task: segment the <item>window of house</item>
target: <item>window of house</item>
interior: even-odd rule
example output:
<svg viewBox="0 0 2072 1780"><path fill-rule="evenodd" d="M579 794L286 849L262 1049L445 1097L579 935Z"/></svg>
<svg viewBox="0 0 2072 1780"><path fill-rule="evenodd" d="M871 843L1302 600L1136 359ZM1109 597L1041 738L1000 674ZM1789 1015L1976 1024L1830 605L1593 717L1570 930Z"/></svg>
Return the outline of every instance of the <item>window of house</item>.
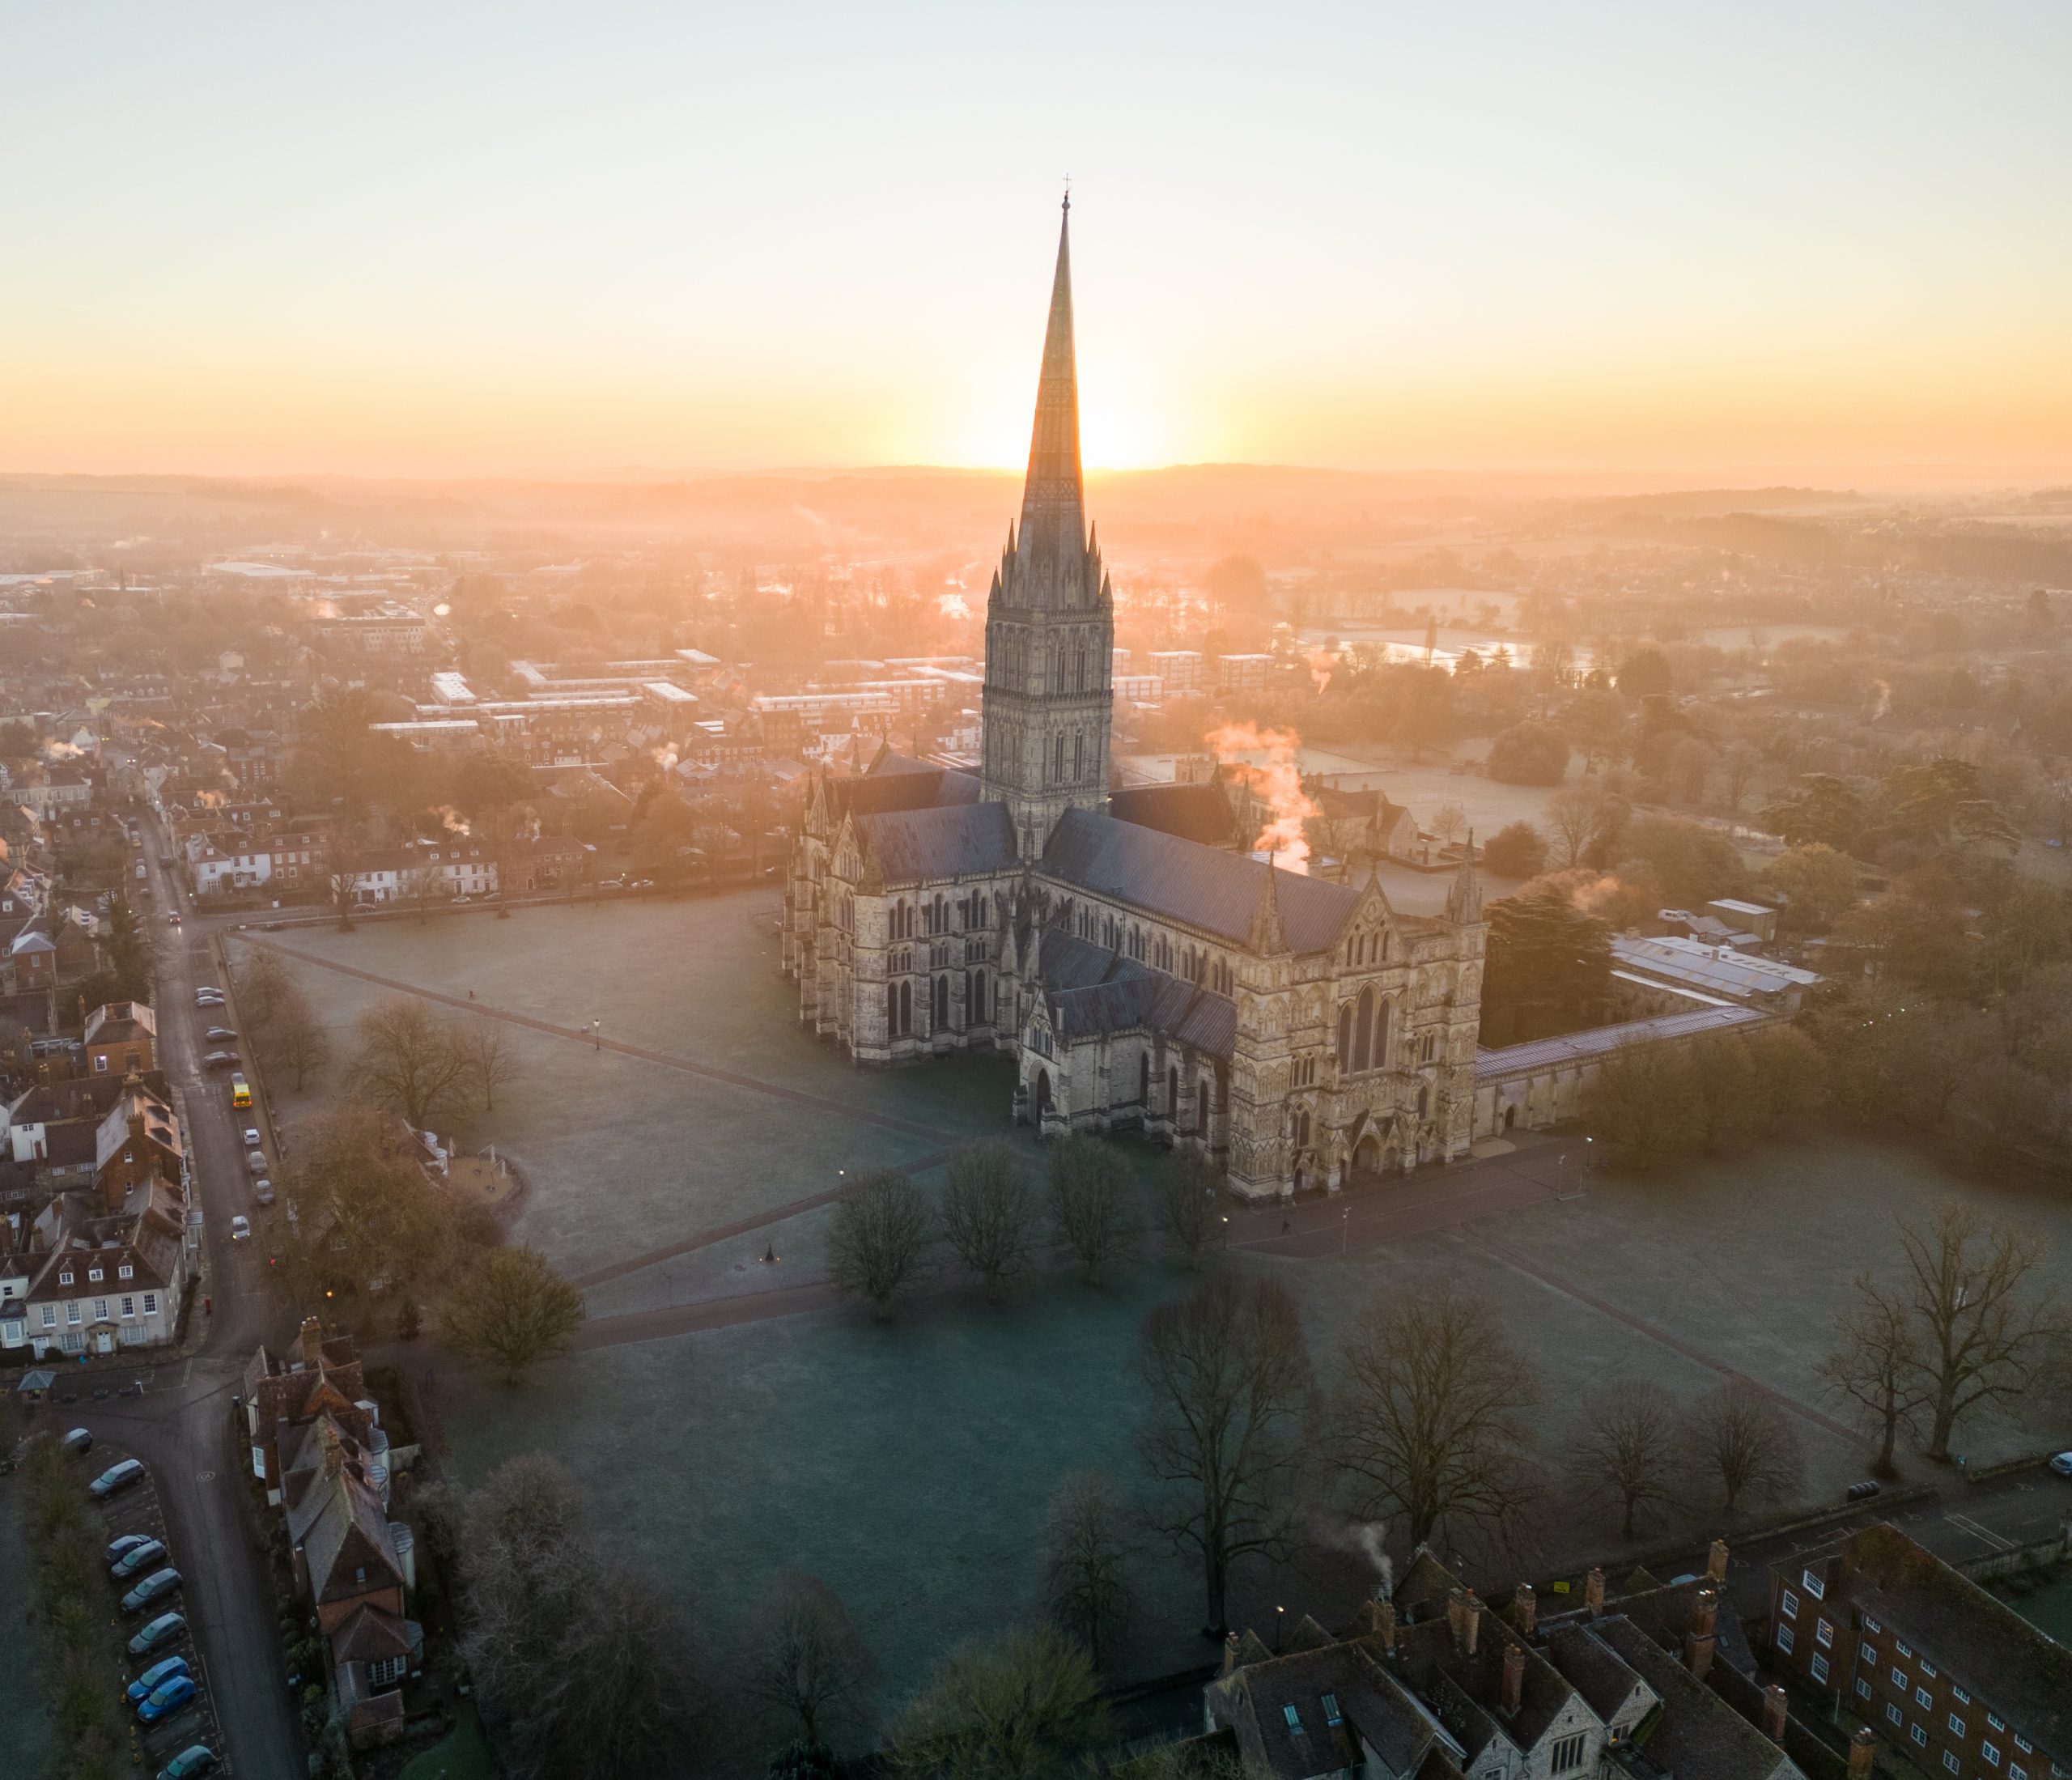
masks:
<svg viewBox="0 0 2072 1780"><path fill-rule="evenodd" d="M1790 1626L1781 1626L1777 1632L1776 1640L1777 1648L1788 1655L1793 1650L1795 1641L1794 1631Z"/></svg>
<svg viewBox="0 0 2072 1780"><path fill-rule="evenodd" d="M371 1689L378 1689L398 1684L404 1679L407 1671L407 1658L399 1656L374 1661L368 1665L368 1680Z"/></svg>
<svg viewBox="0 0 2072 1780"><path fill-rule="evenodd" d="M1327 1726L1335 1727L1342 1724L1342 1717L1335 1693L1326 1693L1321 1697Z"/></svg>
<svg viewBox="0 0 2072 1780"><path fill-rule="evenodd" d="M143 1295L143 1311L145 1315L155 1315L157 1311L157 1294L154 1293L147 1293Z"/></svg>
<svg viewBox="0 0 2072 1780"><path fill-rule="evenodd" d="M1560 1739L1555 1744L1552 1753L1552 1771L1556 1774L1567 1773L1583 1765L1586 1739L1584 1733L1577 1733Z"/></svg>
<svg viewBox="0 0 2072 1780"><path fill-rule="evenodd" d="M123 1319L133 1319L135 1315L135 1302L134 1297L125 1295L121 1300L121 1315Z"/></svg>
<svg viewBox="0 0 2072 1780"><path fill-rule="evenodd" d="M1943 1752L1942 1760L1945 1768L1952 1774L1959 1773L1960 1767L1959 1758L1955 1752L1947 1751Z"/></svg>
<svg viewBox="0 0 2072 1780"><path fill-rule="evenodd" d="M1892 1684L1904 1691L1907 1684L1906 1678L1903 1672L1896 1667L1890 1671L1890 1676Z"/></svg>
<svg viewBox="0 0 2072 1780"><path fill-rule="evenodd" d="M1823 1619L1816 1621L1815 1633L1816 1642L1824 1648L1832 1646L1833 1629L1831 1623Z"/></svg>
<svg viewBox="0 0 2072 1780"><path fill-rule="evenodd" d="M54 1327L57 1321L57 1307L51 1304L45 1304L40 1307L42 1326L47 1328Z"/></svg>
<svg viewBox="0 0 2072 1780"><path fill-rule="evenodd" d="M2007 1771L2009 1780L2027 1780L2026 1770L2021 1765L2010 1763Z"/></svg>
<svg viewBox="0 0 2072 1780"><path fill-rule="evenodd" d="M1817 1653L1811 1657L1810 1669L1812 1680L1817 1684L1824 1684L1828 1676L1828 1664L1825 1657Z"/></svg>
<svg viewBox="0 0 2072 1780"><path fill-rule="evenodd" d="M1859 1676L1855 1684L1855 1692L1859 1697L1868 1698L1872 1692L1871 1684L1867 1678Z"/></svg>
<svg viewBox="0 0 2072 1780"><path fill-rule="evenodd" d="M80 1306L77 1301L67 1301L66 1306L67 1324L77 1325L81 1320Z"/></svg>
<svg viewBox="0 0 2072 1780"><path fill-rule="evenodd" d="M1998 1715L1989 1710L1986 1714L1986 1719L1989 1729L1997 1731L2003 1731L2006 1727L2004 1723Z"/></svg>
<svg viewBox="0 0 2072 1780"><path fill-rule="evenodd" d="M1917 1745L1925 1747L1928 1740L1926 1728L1917 1723L1909 1727L1910 1738Z"/></svg>
<svg viewBox="0 0 2072 1780"><path fill-rule="evenodd" d="M74 1274L68 1269L60 1274L58 1282L61 1286L70 1287L74 1284Z"/></svg>
<svg viewBox="0 0 2072 1780"><path fill-rule="evenodd" d="M1860 1646L1860 1656L1863 1661L1875 1664L1878 1658L1875 1647L1867 1642L1861 1642Z"/></svg>
<svg viewBox="0 0 2072 1780"><path fill-rule="evenodd" d="M1953 1682L1951 1690L1953 1697L1959 1704L1970 1704L1971 1697L1968 1690Z"/></svg>
<svg viewBox="0 0 2072 1780"><path fill-rule="evenodd" d="M2019 1731L2013 1734L2013 1740L2015 1748L2022 1752L2029 1752L2032 1746Z"/></svg>
<svg viewBox="0 0 2072 1780"><path fill-rule="evenodd" d="M1964 1721L1955 1714L1952 1714L1947 1716L1947 1723L1949 1729L1953 1735L1962 1739L1966 1734Z"/></svg>
<svg viewBox="0 0 2072 1780"><path fill-rule="evenodd" d="M118 1279L127 1280L134 1277L134 1266L126 1263L121 1265L117 1269Z"/></svg>
<svg viewBox="0 0 2072 1780"><path fill-rule="evenodd" d="M1937 1678L1938 1672L1931 1662L1924 1658L1921 1659L1920 1666L1922 1674L1930 1678Z"/></svg>
<svg viewBox="0 0 2072 1780"><path fill-rule="evenodd" d="M1886 1710L1888 1720L1896 1726L1902 1722L1902 1715L1900 1707L1896 1704L1888 1703Z"/></svg>
<svg viewBox="0 0 2072 1780"><path fill-rule="evenodd" d="M96 1321L108 1321L108 1301L103 1298L94 1300L94 1317Z"/></svg>
<svg viewBox="0 0 2072 1780"><path fill-rule="evenodd" d="M1914 1691L1914 1696L1917 1704L1926 1709L1932 1709L1933 1702L1932 1696L1926 1689L1917 1686Z"/></svg>
<svg viewBox="0 0 2072 1780"><path fill-rule="evenodd" d="M104 1277L104 1272L102 1268L96 1267L89 1269L87 1277L90 1283L100 1283Z"/></svg>
<svg viewBox="0 0 2072 1780"><path fill-rule="evenodd" d="M1999 1752L1996 1745L1988 1741L1982 1743L1981 1751L1983 1760L1989 1765L1998 1766L2000 1760Z"/></svg>
<svg viewBox="0 0 2072 1780"><path fill-rule="evenodd" d="M1798 1608L1798 1598L1792 1590L1786 1588L1782 1593L1781 1602L1781 1611L1787 1616L1795 1617Z"/></svg>
<svg viewBox="0 0 2072 1780"><path fill-rule="evenodd" d="M1824 1598L1824 1586L1818 1574L1809 1569L1802 1572L1802 1586L1807 1595L1817 1600Z"/></svg>
<svg viewBox="0 0 2072 1780"><path fill-rule="evenodd" d="M1899 1655L1903 1658L1911 1658L1914 1654L1911 1646L1902 1639L1895 1639L1896 1649Z"/></svg>
<svg viewBox="0 0 2072 1780"><path fill-rule="evenodd" d="M1293 1705L1284 1706L1284 1712L1286 1726L1290 1731L1297 1735L1301 1734L1303 1727L1297 1708Z"/></svg>

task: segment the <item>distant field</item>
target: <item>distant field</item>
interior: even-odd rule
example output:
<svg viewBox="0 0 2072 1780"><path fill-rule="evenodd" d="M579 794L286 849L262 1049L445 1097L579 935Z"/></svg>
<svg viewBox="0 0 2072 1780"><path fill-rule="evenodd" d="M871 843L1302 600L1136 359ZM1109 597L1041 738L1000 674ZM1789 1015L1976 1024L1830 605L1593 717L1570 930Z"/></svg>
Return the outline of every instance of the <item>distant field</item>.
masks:
<svg viewBox="0 0 2072 1780"><path fill-rule="evenodd" d="M6 1604L15 1629L11 1641L15 1659L0 1665L0 1748L6 1751L6 1770L11 1774L41 1774L53 1754L41 1644L35 1629L24 1617L32 1595L31 1561L23 1520L26 1497L20 1478L0 1479L0 1601ZM12 1431L5 1438L11 1447Z"/></svg>

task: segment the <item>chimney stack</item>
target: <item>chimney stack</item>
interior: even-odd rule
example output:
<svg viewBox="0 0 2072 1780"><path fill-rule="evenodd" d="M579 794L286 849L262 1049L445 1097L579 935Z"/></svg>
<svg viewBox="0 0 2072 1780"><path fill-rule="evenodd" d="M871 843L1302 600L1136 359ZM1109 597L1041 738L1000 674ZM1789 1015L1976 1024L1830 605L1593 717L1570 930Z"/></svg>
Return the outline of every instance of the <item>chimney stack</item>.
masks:
<svg viewBox="0 0 2072 1780"><path fill-rule="evenodd" d="M1874 1732L1866 1726L1858 1729L1852 1737L1848 1754L1847 1780L1870 1780L1874 1769L1876 1739Z"/></svg>
<svg viewBox="0 0 2072 1780"><path fill-rule="evenodd" d="M1446 1614L1450 1638L1457 1650L1464 1646L1467 1633L1466 1592L1461 1587L1456 1587L1451 1590L1447 1600Z"/></svg>
<svg viewBox="0 0 2072 1780"><path fill-rule="evenodd" d="M1603 1612L1605 1598L1605 1587L1603 1574L1601 1568L1592 1567L1587 1573L1585 1579L1584 1604L1586 1611L1594 1615Z"/></svg>
<svg viewBox="0 0 2072 1780"><path fill-rule="evenodd" d="M1470 1588L1467 1592L1464 1607L1464 1652L1468 1655L1474 1655L1478 1645L1480 1622L1484 1608L1473 1589Z"/></svg>
<svg viewBox="0 0 2072 1780"><path fill-rule="evenodd" d="M1717 1602L1717 1592L1709 1587L1701 1587L1696 1591L1692 1600L1689 1630L1695 1635L1710 1637L1715 1630Z"/></svg>
<svg viewBox="0 0 2072 1780"><path fill-rule="evenodd" d="M1397 1635L1397 1613L1392 1602L1384 1600L1375 1604L1374 1614L1377 1631L1386 1652L1392 1655L1395 1652Z"/></svg>
<svg viewBox="0 0 2072 1780"><path fill-rule="evenodd" d="M1512 1618L1516 1629L1522 1636L1530 1638L1534 1634L1536 1625L1536 1595L1531 1584L1520 1582L1515 1590L1512 1606Z"/></svg>
<svg viewBox="0 0 2072 1780"><path fill-rule="evenodd" d="M1225 1633L1221 1673L1227 1676L1233 1672L1238 1665L1239 1641L1238 1634L1233 1630Z"/></svg>
<svg viewBox="0 0 2072 1780"><path fill-rule="evenodd" d="M1728 1548L1723 1540L1716 1539L1711 1542L1709 1550L1706 1572L1708 1578L1715 1582L1725 1582L1727 1573Z"/></svg>
<svg viewBox="0 0 2072 1780"><path fill-rule="evenodd" d="M1773 1742L1782 1744L1787 1718L1787 1705L1785 1692L1781 1684L1773 1684L1765 1689L1763 1698L1762 1731Z"/></svg>
<svg viewBox="0 0 2072 1780"><path fill-rule="evenodd" d="M1505 1714L1515 1715L1520 1709L1525 1663L1525 1651L1522 1646L1514 1642L1507 1642L1504 1651L1501 1678L1501 1706Z"/></svg>

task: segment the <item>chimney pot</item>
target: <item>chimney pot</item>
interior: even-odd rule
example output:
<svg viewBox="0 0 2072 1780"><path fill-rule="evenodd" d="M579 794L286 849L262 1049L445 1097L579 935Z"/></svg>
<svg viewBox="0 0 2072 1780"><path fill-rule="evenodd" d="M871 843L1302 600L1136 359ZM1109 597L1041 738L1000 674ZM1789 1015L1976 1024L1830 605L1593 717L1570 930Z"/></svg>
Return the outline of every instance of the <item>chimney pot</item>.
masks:
<svg viewBox="0 0 2072 1780"><path fill-rule="evenodd" d="M1762 1731L1773 1742L1781 1744L1784 1738L1787 1718L1787 1705L1785 1692L1781 1684L1773 1684L1765 1689L1763 1701Z"/></svg>
<svg viewBox="0 0 2072 1780"><path fill-rule="evenodd" d="M1847 1780L1870 1780L1874 1769L1876 1738L1874 1732L1867 1727L1859 1727L1852 1738L1848 1754Z"/></svg>
<svg viewBox="0 0 2072 1780"><path fill-rule="evenodd" d="M1728 1548L1723 1540L1715 1538L1711 1543L1709 1549L1706 1574L1712 1581L1724 1582L1727 1575Z"/></svg>
<svg viewBox="0 0 2072 1780"><path fill-rule="evenodd" d="M1594 1615L1603 1610L1605 1595L1604 1576L1601 1568L1594 1567L1587 1572L1585 1580L1585 1609Z"/></svg>
<svg viewBox="0 0 2072 1780"><path fill-rule="evenodd" d="M1477 1648L1480 1624L1483 1607L1472 1588L1467 1591L1463 1617L1463 1647L1466 1654L1473 1655Z"/></svg>
<svg viewBox="0 0 2072 1780"><path fill-rule="evenodd" d="M1525 1661L1524 1646L1515 1642L1507 1642L1504 1652L1501 1680L1501 1705L1505 1714L1514 1714L1520 1710Z"/></svg>
<svg viewBox="0 0 2072 1780"><path fill-rule="evenodd" d="M1533 1635L1536 1626L1536 1593L1529 1583L1520 1582L1515 1589L1513 1603L1513 1619L1516 1628L1521 1634L1528 1638Z"/></svg>
<svg viewBox="0 0 2072 1780"><path fill-rule="evenodd" d="M1233 1672L1237 1666L1239 1642L1238 1634L1233 1630L1226 1633L1223 1654L1222 1672L1225 1676Z"/></svg>

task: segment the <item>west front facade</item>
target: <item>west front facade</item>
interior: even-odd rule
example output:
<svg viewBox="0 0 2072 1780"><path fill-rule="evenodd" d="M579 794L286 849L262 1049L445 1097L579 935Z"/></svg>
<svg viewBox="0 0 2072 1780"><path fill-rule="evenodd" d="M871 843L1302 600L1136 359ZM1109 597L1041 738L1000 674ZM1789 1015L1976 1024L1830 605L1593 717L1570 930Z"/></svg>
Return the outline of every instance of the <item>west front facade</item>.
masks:
<svg viewBox="0 0 2072 1780"><path fill-rule="evenodd" d="M1017 1061L1015 1115L1047 1134L1136 1128L1213 1157L1243 1197L1263 1200L1462 1156L1469 1146L1485 931L1471 847L1442 917L1397 915L1370 869L1363 882L1331 882L1184 836L1196 813L1161 807L1199 800L1200 785L1137 788L1111 810L1108 788L1115 629L1112 589L1084 512L1067 223L1060 237L1022 509L989 592L979 775L881 751L866 772L819 777L811 788L787 882L783 962L800 985L801 1021L866 1064L891 1064L969 1048L1008 1051Z"/></svg>

